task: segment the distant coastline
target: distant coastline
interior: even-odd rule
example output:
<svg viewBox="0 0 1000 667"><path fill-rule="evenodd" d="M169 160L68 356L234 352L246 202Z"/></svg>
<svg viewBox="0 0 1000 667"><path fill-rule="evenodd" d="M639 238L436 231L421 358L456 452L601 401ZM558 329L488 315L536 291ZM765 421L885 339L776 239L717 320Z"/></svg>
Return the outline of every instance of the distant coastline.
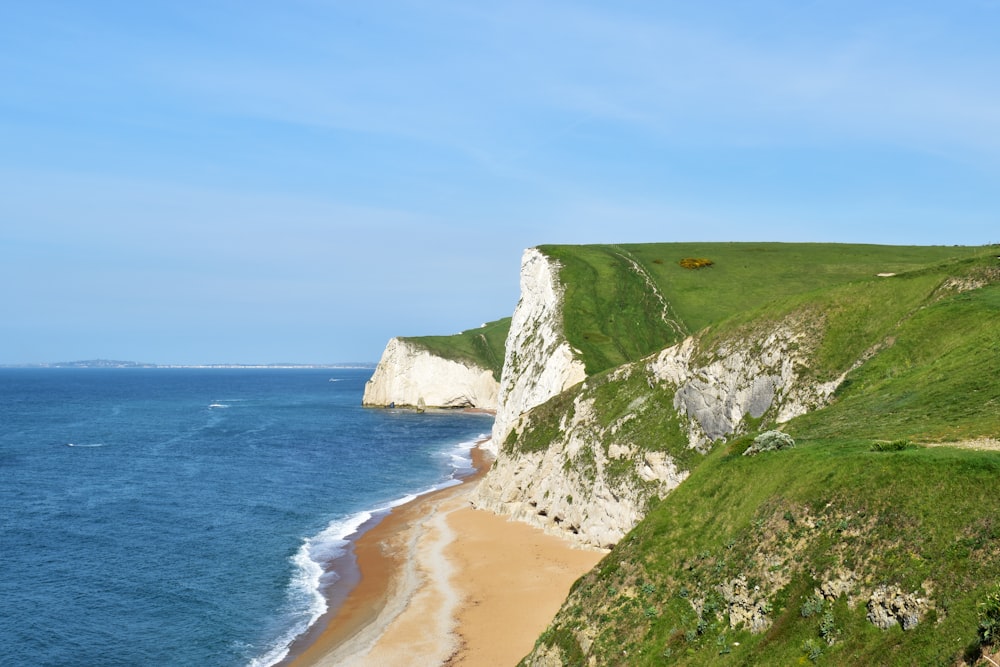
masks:
<svg viewBox="0 0 1000 667"><path fill-rule="evenodd" d="M362 369L375 368L377 364L373 362L350 362L325 364L280 363L254 364L159 364L114 360L97 359L76 361L44 363L0 364L0 368L54 368L69 369L73 368L90 369L164 368L185 369Z"/></svg>

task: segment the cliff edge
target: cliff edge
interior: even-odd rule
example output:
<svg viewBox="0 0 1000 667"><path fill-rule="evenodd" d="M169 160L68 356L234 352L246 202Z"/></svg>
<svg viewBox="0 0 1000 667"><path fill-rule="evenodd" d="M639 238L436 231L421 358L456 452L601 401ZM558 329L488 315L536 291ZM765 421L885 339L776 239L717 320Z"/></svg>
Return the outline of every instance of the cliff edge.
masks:
<svg viewBox="0 0 1000 667"><path fill-rule="evenodd" d="M371 379L367 382L362 402L364 406L375 407L397 406L405 407L474 408L496 410L499 385L492 371L469 361L446 359L431 352L417 343L400 338L394 338L389 341Z"/></svg>
<svg viewBox="0 0 1000 667"><path fill-rule="evenodd" d="M491 445L495 453L520 416L568 388L584 380L586 374L584 365L565 337L563 323L563 288L559 281L559 264L534 247L523 252L520 275L521 296L513 315L505 347L505 354L499 389L497 416L492 433Z"/></svg>

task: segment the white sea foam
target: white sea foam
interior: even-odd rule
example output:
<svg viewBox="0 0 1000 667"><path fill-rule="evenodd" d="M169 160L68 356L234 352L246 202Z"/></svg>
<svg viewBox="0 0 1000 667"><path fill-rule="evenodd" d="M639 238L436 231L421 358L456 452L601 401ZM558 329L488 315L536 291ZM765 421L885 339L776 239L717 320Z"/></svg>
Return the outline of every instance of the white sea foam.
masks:
<svg viewBox="0 0 1000 667"><path fill-rule="evenodd" d="M86 448L101 447L105 446L105 443L78 444L76 443L67 443L67 446L72 447L82 447Z"/></svg>
<svg viewBox="0 0 1000 667"><path fill-rule="evenodd" d="M409 503L426 494L460 484L458 477L473 472L471 450L484 435L474 441L464 442L442 451L440 455L448 457L452 470L450 478L414 493L408 494L371 510L358 512L347 517L333 521L317 535L305 539L296 553L291 559L295 567L288 595L289 607L295 609L293 613L297 620L264 654L251 660L248 667L270 667L285 658L293 641L307 630L329 610L323 590L339 578L336 572L327 569L332 561L346 553L350 540L366 522L395 508Z"/></svg>
<svg viewBox="0 0 1000 667"><path fill-rule="evenodd" d="M474 470L471 451L475 447L476 443L488 437L484 434L473 441L463 442L443 452L444 455L449 457L452 468L452 472L451 477L465 476L471 474Z"/></svg>
<svg viewBox="0 0 1000 667"><path fill-rule="evenodd" d="M280 638L262 655L251 660L248 667L269 667L279 662L287 656L291 643L317 621L329 609L322 590L339 577L336 573L326 569L329 563L346 552L349 538L356 533L361 526L372 518L373 512L357 512L345 518L332 521L327 527L314 536L306 538L291 559L294 569L288 595L288 606L296 620Z"/></svg>
<svg viewBox="0 0 1000 667"><path fill-rule="evenodd" d="M231 405L220 403L213 403L208 406L210 410L211 409L220 409L229 408L230 406Z"/></svg>

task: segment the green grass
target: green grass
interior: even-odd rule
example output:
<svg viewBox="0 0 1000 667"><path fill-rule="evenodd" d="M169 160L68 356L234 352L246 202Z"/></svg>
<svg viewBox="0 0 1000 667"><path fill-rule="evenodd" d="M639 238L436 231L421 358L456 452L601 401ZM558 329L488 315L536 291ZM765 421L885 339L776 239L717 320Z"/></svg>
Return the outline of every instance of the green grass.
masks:
<svg viewBox="0 0 1000 667"><path fill-rule="evenodd" d="M870 443L844 439L799 443L798 448L746 458L722 449L712 454L590 573L575 585L571 596L542 640L581 654L575 632L584 626L597 629L591 653L601 665L809 664L804 646L814 639L823 651L816 664L948 665L977 642L980 603L1000 580L1000 495L994 492L1000 474L1000 454L942 449L921 449L887 453L870 452ZM866 620L865 600L873 588L882 582L898 584L907 593L926 586L934 607L914 630L878 630ZM719 586L741 574L763 590L770 607L770 628L758 635L729 625ZM825 603L824 613L806 618L800 611L822 579L846 569L858 576L857 594L863 598L852 606L845 597ZM766 576L780 573L783 583L769 586ZM690 604L690 599L706 603L700 616ZM832 647L821 635L836 636Z"/></svg>
<svg viewBox="0 0 1000 667"><path fill-rule="evenodd" d="M888 440L905 439L921 442L950 441L987 436L1000 437L1000 315L1000 283L973 291L949 296L921 308L892 332L891 345L848 376L837 393L835 402L827 408L799 418L791 426L792 435L811 437L853 436Z"/></svg>
<svg viewBox="0 0 1000 667"><path fill-rule="evenodd" d="M721 296L681 294L692 285L673 283L670 301L688 329L710 320L711 328L699 331L703 354L753 338L792 318L815 338L807 342L807 366L798 370L810 381L832 380L861 359L826 407L792 420L784 428L798 443L794 449L743 458L742 453L769 418L745 423L750 432L702 456L682 460L691 477L658 503L594 570L577 582L558 616L539 641L559 648L572 665L593 657L600 665L954 665L977 656L986 612L1000 583L1000 452L919 446L925 443L1000 436L1000 270L996 249L923 249L862 247L850 261L822 263L829 246L792 247L799 259L787 262L774 246L746 247L685 244L676 255L713 258L715 266L692 271L681 268L656 246L628 247L632 254L662 273L681 272L688 281L700 281L733 260L738 250L786 267L811 259L826 284L814 284L800 271L783 275L785 293L754 296L755 286L715 285ZM617 369L587 379L600 428L632 415L621 427L639 448L675 450L670 392L652 386L641 373ZM868 595L881 583L928 598L932 604L917 628L880 630L866 620ZM760 634L731 626L721 586L740 576L766 601L770 626ZM851 596L816 603L816 587L847 572L854 577ZM952 285L976 281L979 288L962 291ZM699 301L711 314L690 315ZM737 310L737 289L744 289L743 306ZM559 405L552 404L550 418L559 419ZM900 274L891 278L873 278L882 271ZM533 426L540 435L545 427L542 419Z"/></svg>
<svg viewBox="0 0 1000 667"><path fill-rule="evenodd" d="M565 287L564 326L567 339L580 352L589 375L644 357L724 319L780 299L872 278L879 273L906 273L955 260L998 254L994 247L898 246L759 243L658 243L648 244L569 246L540 246L540 251L562 263L560 278ZM697 270L684 269L678 262L687 256L712 260L714 265ZM656 286L655 293L633 266L638 265ZM663 320L664 301L667 305L667 322Z"/></svg>
<svg viewBox="0 0 1000 667"><path fill-rule="evenodd" d="M581 351L587 373L592 374L641 358L682 339L688 330L672 327L661 318L662 306L655 295L627 261L627 255L613 246L541 246L540 251L561 263L560 280L565 289L563 305L564 332L571 345Z"/></svg>
<svg viewBox="0 0 1000 667"><path fill-rule="evenodd" d="M403 340L416 344L443 358L458 361L470 361L492 372L495 378L499 381L504 359L505 344L511 321L510 317L488 323L481 327L464 331L458 334L447 336L406 337Z"/></svg>

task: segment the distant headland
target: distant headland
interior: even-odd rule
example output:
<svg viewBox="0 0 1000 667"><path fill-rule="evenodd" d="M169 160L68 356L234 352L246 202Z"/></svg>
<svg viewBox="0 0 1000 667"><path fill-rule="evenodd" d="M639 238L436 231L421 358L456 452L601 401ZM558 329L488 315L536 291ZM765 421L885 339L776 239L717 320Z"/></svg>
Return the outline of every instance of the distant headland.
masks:
<svg viewBox="0 0 1000 667"><path fill-rule="evenodd" d="M69 369L73 368L88 369L166 368L181 368L230 369L361 369L374 368L376 364L372 362L352 362L325 364L280 363L256 364L159 364L117 360L95 359L46 363L4 364L0 364L0 368L56 368Z"/></svg>

